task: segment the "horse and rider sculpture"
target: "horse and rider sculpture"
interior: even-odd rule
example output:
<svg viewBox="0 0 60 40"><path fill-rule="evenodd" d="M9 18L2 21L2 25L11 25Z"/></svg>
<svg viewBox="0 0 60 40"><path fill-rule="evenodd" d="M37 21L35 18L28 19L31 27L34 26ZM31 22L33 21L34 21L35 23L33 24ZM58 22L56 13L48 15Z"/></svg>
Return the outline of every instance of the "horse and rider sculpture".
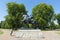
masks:
<svg viewBox="0 0 60 40"><path fill-rule="evenodd" d="M38 28L36 27L37 21L32 18L29 18L29 16L25 14L21 17L23 18L21 21L22 24L32 24L34 27L34 29ZM14 28L12 28L10 35L12 35ZM22 25L22 27L23 27L23 26Z"/></svg>

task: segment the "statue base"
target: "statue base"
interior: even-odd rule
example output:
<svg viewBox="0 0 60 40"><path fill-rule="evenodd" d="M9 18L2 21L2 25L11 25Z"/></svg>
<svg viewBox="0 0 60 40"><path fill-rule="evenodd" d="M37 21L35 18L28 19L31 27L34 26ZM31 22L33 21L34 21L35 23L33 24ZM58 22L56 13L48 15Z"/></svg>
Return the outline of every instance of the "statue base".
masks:
<svg viewBox="0 0 60 40"><path fill-rule="evenodd" d="M38 29L30 29L32 30L28 29L30 30L18 30L16 34L16 38L25 39L39 39L44 37L42 31Z"/></svg>

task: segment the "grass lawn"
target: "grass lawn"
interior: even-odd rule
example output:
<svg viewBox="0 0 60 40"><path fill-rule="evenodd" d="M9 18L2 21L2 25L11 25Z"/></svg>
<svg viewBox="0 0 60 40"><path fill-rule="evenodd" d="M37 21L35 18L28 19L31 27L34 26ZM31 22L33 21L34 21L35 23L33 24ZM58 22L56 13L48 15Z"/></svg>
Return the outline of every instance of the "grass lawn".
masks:
<svg viewBox="0 0 60 40"><path fill-rule="evenodd" d="M60 34L60 31L56 31L57 34Z"/></svg>
<svg viewBox="0 0 60 40"><path fill-rule="evenodd" d="M3 34L3 33L0 29L0 35Z"/></svg>

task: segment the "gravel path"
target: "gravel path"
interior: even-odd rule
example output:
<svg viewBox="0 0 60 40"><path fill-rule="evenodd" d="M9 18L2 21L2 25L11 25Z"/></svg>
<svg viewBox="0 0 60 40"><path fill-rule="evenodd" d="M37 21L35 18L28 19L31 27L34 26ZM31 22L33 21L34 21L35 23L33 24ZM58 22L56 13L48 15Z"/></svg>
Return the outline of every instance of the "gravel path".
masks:
<svg viewBox="0 0 60 40"><path fill-rule="evenodd" d="M60 35L56 34L55 31L43 31L44 36L45 38L36 39L39 40L60 40ZM0 40L20 40L18 39L23 40L19 38L15 38L15 36L10 36L10 34L9 36L10 30L6 29L0 29L1 30L4 32L1 36L0 34ZM15 34L17 32L12 33ZM28 38L28 40L29 40L29 39ZM35 40L35 39L34 38L34 40Z"/></svg>

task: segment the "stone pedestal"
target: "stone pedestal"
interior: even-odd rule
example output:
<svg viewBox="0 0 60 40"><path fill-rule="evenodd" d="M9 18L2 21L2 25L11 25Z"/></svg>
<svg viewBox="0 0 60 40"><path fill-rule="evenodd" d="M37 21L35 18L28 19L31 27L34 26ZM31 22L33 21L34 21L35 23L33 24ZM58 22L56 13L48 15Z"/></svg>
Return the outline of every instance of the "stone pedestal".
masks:
<svg viewBox="0 0 60 40"><path fill-rule="evenodd" d="M18 30L18 32L16 34L16 38L21 39L19 40L26 39L26 40L29 39L31 40L40 39L44 37L42 32L40 32L42 31L38 29L36 30L32 29L34 30Z"/></svg>

